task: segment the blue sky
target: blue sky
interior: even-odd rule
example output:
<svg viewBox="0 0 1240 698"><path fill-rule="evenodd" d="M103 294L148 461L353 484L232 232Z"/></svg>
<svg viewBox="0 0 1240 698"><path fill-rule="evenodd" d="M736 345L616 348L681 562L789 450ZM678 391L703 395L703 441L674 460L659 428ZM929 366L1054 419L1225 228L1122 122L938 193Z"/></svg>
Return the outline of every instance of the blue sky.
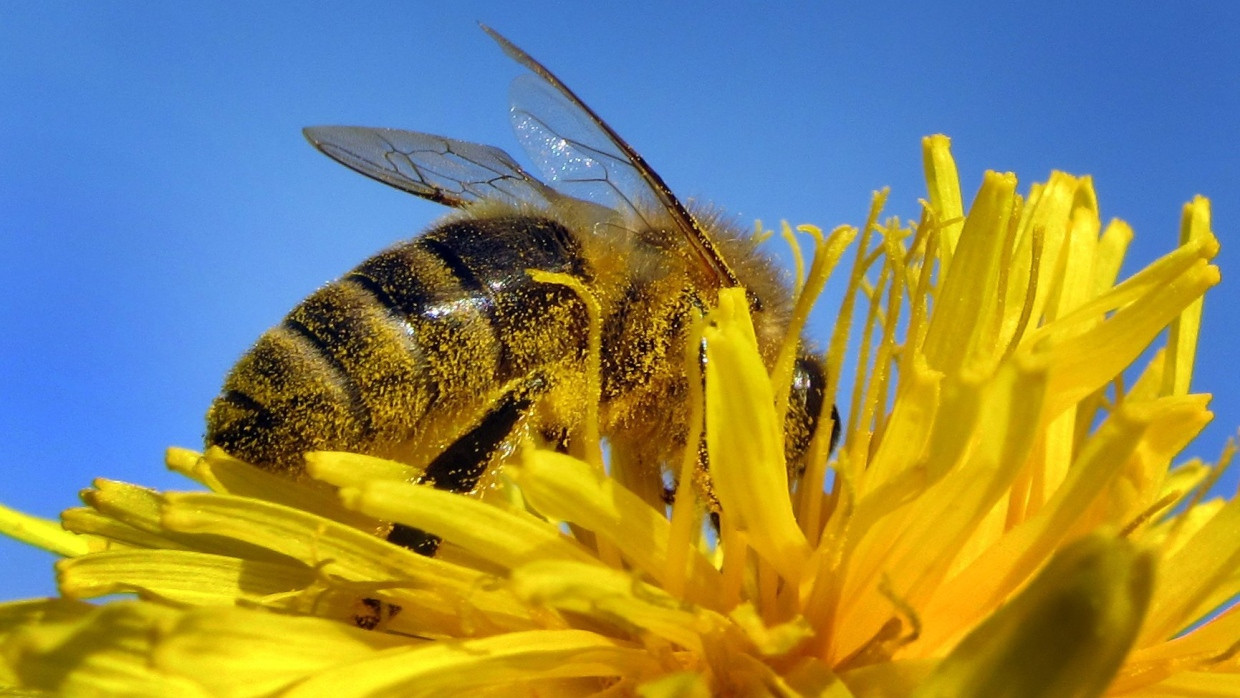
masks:
<svg viewBox="0 0 1240 698"><path fill-rule="evenodd" d="M1124 217L1138 232L1124 271L1129 274L1174 246L1181 205L1196 193L1211 196L1225 282L1208 297L1196 389L1215 393L1216 421L1188 451L1212 461L1240 423L1236 374L1240 284L1240 4L1120 4L955 2L951 8L907 9L912 3L776 4L724 13L707 3L532 4L528 3L338 4L318 6L101 2L4 4L0 11L0 273L7 283L0 309L0 502L50 517L76 502L76 493L98 475L169 489L186 484L161 466L166 445L200 446L204 412L229 367L257 336L309 292L395 240L420 232L442 209L351 173L315 152L299 134L304 125L333 123L401 127L493 144L519 154L507 121L507 84L519 71L474 24L484 20L553 69L638 149L682 197L714 202L748 220L813 222L826 227L862 221L873 189L892 186L890 213L915 217L923 190L918 139L935 132L950 134L968 197L986 168L1015 171L1026 185L1055 168L1094 176L1105 218ZM0 540L0 599L51 593L51 556Z"/></svg>

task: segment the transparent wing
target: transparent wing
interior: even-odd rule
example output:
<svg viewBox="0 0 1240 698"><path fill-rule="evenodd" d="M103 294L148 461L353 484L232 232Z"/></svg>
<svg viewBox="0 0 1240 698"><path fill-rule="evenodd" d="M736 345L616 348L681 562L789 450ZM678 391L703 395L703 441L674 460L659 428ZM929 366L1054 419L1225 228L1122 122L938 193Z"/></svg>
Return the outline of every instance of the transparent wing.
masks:
<svg viewBox="0 0 1240 698"><path fill-rule="evenodd" d="M510 94L512 124L518 140L538 168L545 181L567 195L606 206L647 228L654 228L648 216L662 207L657 197L636 168L591 121L546 82L532 74L518 76L512 83Z"/></svg>
<svg viewBox="0 0 1240 698"><path fill-rule="evenodd" d="M558 196L549 187L528 174L505 152L499 148L422 133L392 129L340 126L307 127L302 132L316 148L331 158L360 173L396 188L448 206L465 207L483 200L500 200L512 203L532 203L543 207Z"/></svg>
<svg viewBox="0 0 1240 698"><path fill-rule="evenodd" d="M668 215L674 229L668 234L683 236L695 261L710 275L718 286L737 286L739 282L708 235L661 179L638 154L551 72L505 38L484 25L484 29L506 53L531 72L513 81L511 117L519 140L547 178L560 190L572 197L608 206L641 225L654 229L648 218L651 212L662 211Z"/></svg>

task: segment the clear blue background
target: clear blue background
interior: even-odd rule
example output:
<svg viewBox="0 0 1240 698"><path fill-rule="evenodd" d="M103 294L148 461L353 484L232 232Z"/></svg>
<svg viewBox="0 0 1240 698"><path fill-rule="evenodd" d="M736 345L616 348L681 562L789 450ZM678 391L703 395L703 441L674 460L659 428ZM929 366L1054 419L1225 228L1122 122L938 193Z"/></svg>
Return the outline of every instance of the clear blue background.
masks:
<svg viewBox="0 0 1240 698"><path fill-rule="evenodd" d="M106 3L6 3L0 10L0 418L0 502L54 517L97 475L173 489L185 483L162 468L162 452L170 444L199 447L203 414L228 368L260 333L317 286L399 238L415 235L443 210L349 172L313 151L298 132L306 124L342 123L413 128L517 150L507 122L506 85L519 71L475 25L487 21L556 71L640 150L682 196L714 201L750 220L814 222L826 227L862 221L873 189L893 187L889 213L916 217L922 183L919 138L939 131L950 135L969 197L987 168L1016 171L1026 184L1057 168L1094 175L1105 218L1124 217L1138 232L1125 272L1130 273L1173 247L1182 204L1197 192L1212 197L1225 280L1208 300L1196 388L1215 392L1216 421L1189 452L1213 460L1240 422L1236 335L1240 322L1240 51L1240 5L1228 3L952 3L857 3L863 10L807 3L766 3L724 12L714 3L588 5L495 3L281 5ZM0 540L0 599L51 592L51 556ZM823 323L838 300L828 298Z"/></svg>

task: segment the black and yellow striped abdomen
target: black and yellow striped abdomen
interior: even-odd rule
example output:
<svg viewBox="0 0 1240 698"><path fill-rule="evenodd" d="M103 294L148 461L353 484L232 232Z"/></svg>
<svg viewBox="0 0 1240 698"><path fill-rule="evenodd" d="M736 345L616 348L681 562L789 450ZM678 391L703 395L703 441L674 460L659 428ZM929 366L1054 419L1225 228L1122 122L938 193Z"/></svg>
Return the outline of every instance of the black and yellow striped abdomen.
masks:
<svg viewBox="0 0 1240 698"><path fill-rule="evenodd" d="M281 324L267 331L231 371L208 413L206 441L239 458L271 470L299 474L304 451L345 450L392 457L417 447L442 447L456 435L453 430L486 408L500 386L540 370L556 376L585 358L588 318L583 301L567 286L534 282L526 270L537 269L572 275L589 285L591 273L578 239L563 225L542 217L511 215L451 221L368 259L344 277L321 288L296 307Z"/></svg>

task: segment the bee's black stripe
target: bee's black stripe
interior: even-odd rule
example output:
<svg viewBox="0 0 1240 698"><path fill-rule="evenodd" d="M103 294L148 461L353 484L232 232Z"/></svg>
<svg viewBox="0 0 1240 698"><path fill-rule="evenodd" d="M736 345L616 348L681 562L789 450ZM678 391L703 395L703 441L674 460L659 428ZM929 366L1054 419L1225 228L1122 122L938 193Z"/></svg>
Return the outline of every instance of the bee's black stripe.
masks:
<svg viewBox="0 0 1240 698"><path fill-rule="evenodd" d="M415 316L422 306L421 302L408 310L377 281L369 276L355 271L345 276L341 281L353 283L368 293L392 315L403 318L410 316Z"/></svg>
<svg viewBox="0 0 1240 698"><path fill-rule="evenodd" d="M358 269L342 278L341 283L350 284L371 296L388 314L388 322L397 324L410 354L416 355L416 362L422 368L424 381L420 384L426 392L428 406L438 401L442 393L442 388L436 381L431 380L424 340L415 331L414 319L421 317L427 303L427 294L423 285L414 281L409 274L408 260L401 258L402 251L388 251L369 260L361 267L372 271L388 271L383 277L398 283L386 286Z"/></svg>
<svg viewBox="0 0 1240 698"><path fill-rule="evenodd" d="M436 403L443 395L443 386L433 379L434 374L429 368L431 361L429 355L438 349L434 346L426 346L427 339L415 329L426 320L426 313L435 303L436 295L417 272L419 262L425 263L427 258L436 259L420 239L411 244L406 244L390 249L367 260L341 280L367 293L388 312L391 322L399 324L401 332L419 356L419 360L425 368L423 388L427 391L430 405ZM440 289L440 295L449 290L455 295L460 289Z"/></svg>
<svg viewBox="0 0 1240 698"><path fill-rule="evenodd" d="M502 380L511 377L513 364L510 347L503 331L505 323L501 322L497 307L495 294L490 286L483 283L472 267L476 266L485 269L485 265L470 264L477 261L472 255L461 254L461 249L464 245L459 243L473 232L468 223L463 222L457 225L467 226L464 235L448 237L453 229L451 224L436 231L443 233L449 240L441 240L429 236L421 238L419 242L424 250L438 259L455 277L462 289L483 300L482 309L499 351L496 365L497 377Z"/></svg>
<svg viewBox="0 0 1240 698"><path fill-rule="evenodd" d="M252 412L258 414L267 413L269 410L253 398L243 392L235 390L226 390L219 395L217 399L240 409Z"/></svg>
<svg viewBox="0 0 1240 698"><path fill-rule="evenodd" d="M234 388L222 392L216 399L212 407L213 411L230 407L234 408L246 416L242 419L234 419L224 425L209 424L208 445L217 445L227 450L235 448L239 444L251 443L248 433L266 433L271 430L278 420L278 415L266 406L245 393ZM244 457L247 453L233 453L239 457Z"/></svg>
<svg viewBox="0 0 1240 698"><path fill-rule="evenodd" d="M392 312L407 318L421 318L426 309L434 300L435 295L418 272L418 264L424 248L420 240L393 248L372 257L348 274L345 279L365 288L376 297L378 301Z"/></svg>
<svg viewBox="0 0 1240 698"><path fill-rule="evenodd" d="M348 402L348 408L367 434L373 432L373 421L369 412L365 407L361 390L336 352L348 348L340 342L348 342L347 338L326 336L321 334L302 322L291 317L286 317L282 324L283 328L305 340L330 369L336 379L336 383L344 392ZM320 329L326 333L326 325L319 325ZM301 307L312 313L316 311L304 306Z"/></svg>
<svg viewBox="0 0 1240 698"><path fill-rule="evenodd" d="M464 258L455 250L445 242L431 237L427 237L420 240L423 249L437 257L451 272L456 278L464 290L490 296L489 288L482 283Z"/></svg>

